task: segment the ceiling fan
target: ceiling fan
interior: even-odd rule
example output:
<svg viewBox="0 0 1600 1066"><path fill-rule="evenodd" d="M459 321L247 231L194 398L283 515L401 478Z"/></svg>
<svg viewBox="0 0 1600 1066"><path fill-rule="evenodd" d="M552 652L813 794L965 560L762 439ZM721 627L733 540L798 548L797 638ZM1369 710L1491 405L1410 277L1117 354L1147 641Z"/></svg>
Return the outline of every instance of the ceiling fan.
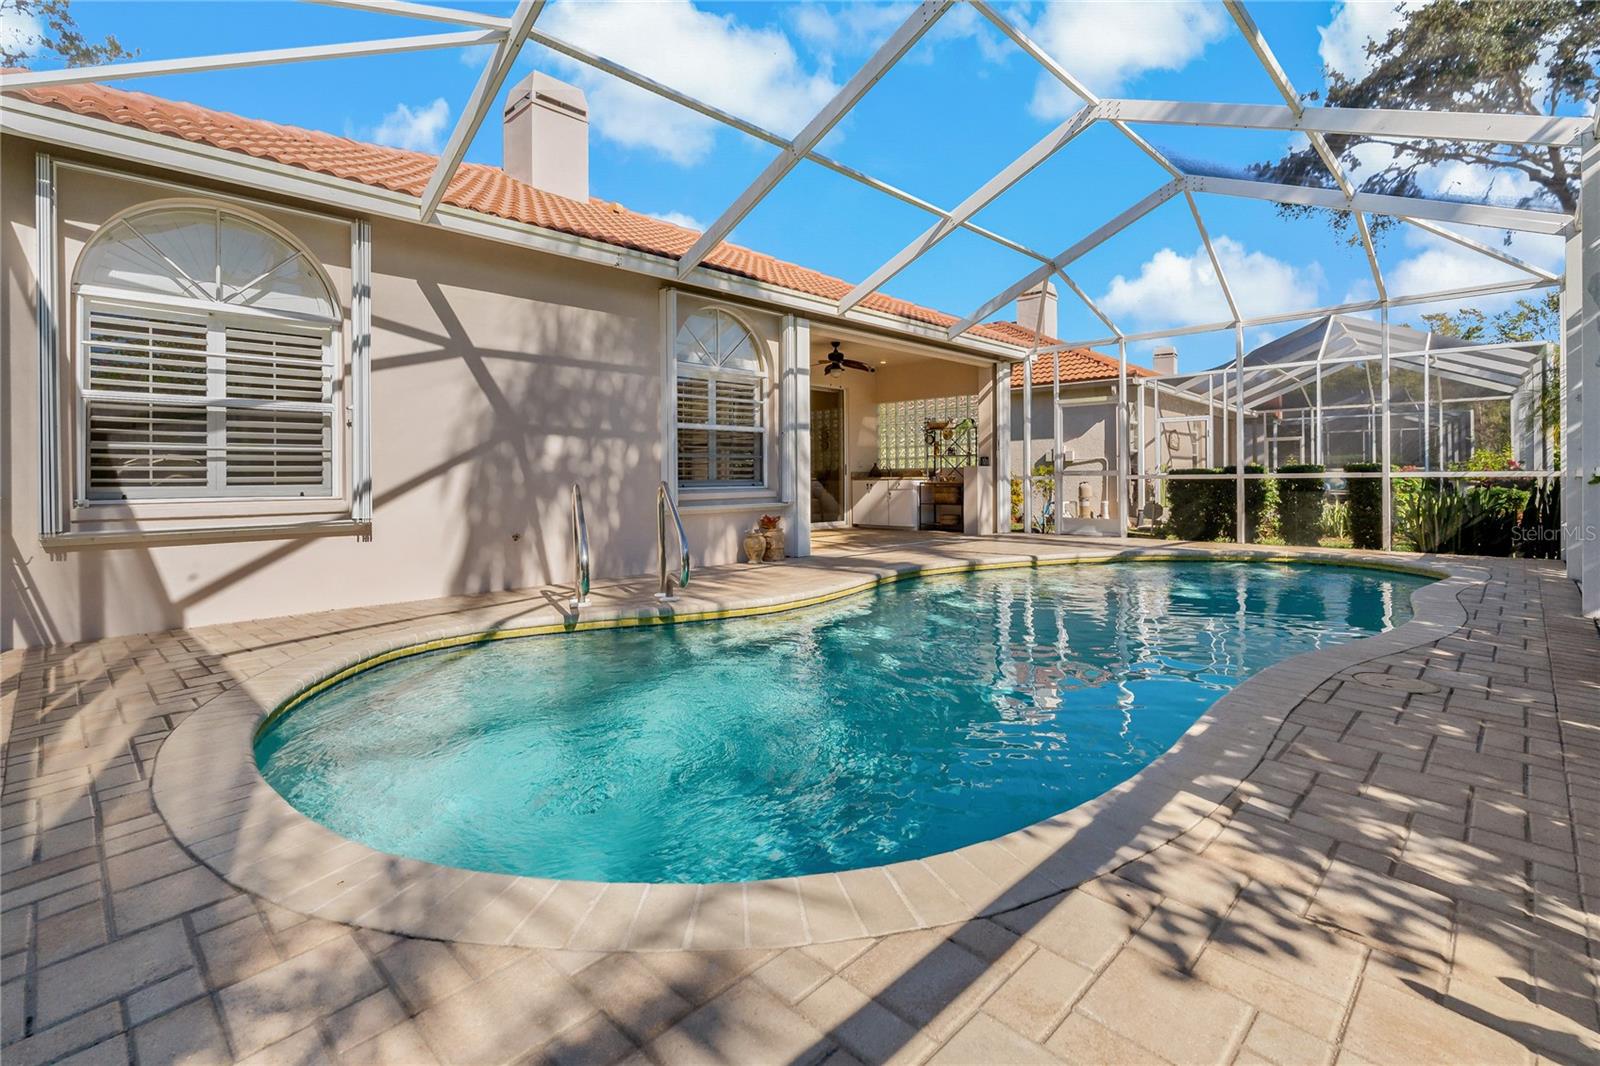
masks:
<svg viewBox="0 0 1600 1066"><path fill-rule="evenodd" d="M825 367L823 372L824 376L843 372L846 368L859 370L875 374L875 368L858 360L847 358L840 348L840 341L831 341L832 350L826 354L825 360L819 361L816 365Z"/></svg>

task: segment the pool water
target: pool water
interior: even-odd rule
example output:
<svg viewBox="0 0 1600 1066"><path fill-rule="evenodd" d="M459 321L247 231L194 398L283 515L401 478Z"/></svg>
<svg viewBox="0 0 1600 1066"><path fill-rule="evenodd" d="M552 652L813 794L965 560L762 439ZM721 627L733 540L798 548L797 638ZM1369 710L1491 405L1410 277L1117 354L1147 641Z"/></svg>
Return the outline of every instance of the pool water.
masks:
<svg viewBox="0 0 1600 1066"><path fill-rule="evenodd" d="M275 720L256 742L264 777L302 813L381 851L470 869L595 881L692 882L749 880L862 867L927 856L1005 834L1088 801L1130 776L1170 747L1213 702L1251 673L1292 655L1382 631L1408 619L1410 593L1428 580L1401 574L1325 566L1150 562L1001 571L898 582L836 604L765 618L508 640L394 661L333 686Z"/></svg>

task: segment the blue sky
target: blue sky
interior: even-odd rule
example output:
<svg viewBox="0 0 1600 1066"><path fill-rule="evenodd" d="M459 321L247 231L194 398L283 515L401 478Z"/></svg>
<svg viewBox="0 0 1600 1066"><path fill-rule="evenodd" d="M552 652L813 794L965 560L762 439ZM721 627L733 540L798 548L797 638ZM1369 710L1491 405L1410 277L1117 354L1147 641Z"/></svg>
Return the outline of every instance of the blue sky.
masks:
<svg viewBox="0 0 1600 1066"><path fill-rule="evenodd" d="M783 135L793 135L905 16L909 3L576 3L554 0L539 26ZM823 152L940 205L951 208L1077 106L1038 66L964 4L945 17L824 142ZM443 143L475 82L485 51L475 48L129 81L126 87L260 117L428 151ZM1189 3L998 4L999 8L1101 95L1272 103L1281 101L1220 5ZM775 154L773 148L528 44L513 78L535 68L580 83L590 96L592 194L694 226L713 220ZM87 35L113 33L147 59L447 31L447 26L364 12L281 2L78 0L72 8ZM1199 204L1245 314L1271 313L1371 296L1370 276L1361 250L1343 245L1320 220L1285 220L1267 203L1203 195ZM740 243L853 280L863 278L927 226L931 217L808 163L797 168L733 234ZM1223 319L1227 311L1182 199L1164 206L1069 268L1075 279L1129 332ZM979 214L979 223L1052 256L1166 180L1159 168L1110 127L1098 125ZM1394 23L1393 6L1379 3L1255 3L1250 7L1294 84L1302 92L1322 87L1325 63L1347 70L1361 63L1361 43ZM962 232L948 239L884 287L886 292L963 315L1031 269L1031 260ZM1432 291L1515 276L1506 267L1421 234L1393 233L1379 251L1392 294ZM1281 133L1161 128L1143 130L1164 152L1227 167L1276 158L1292 141ZM1436 189L1515 195L1516 178L1455 168L1429 177ZM1194 370L1232 355L1230 335L1180 338L1180 367ZM1059 332L1068 339L1104 336L1106 330L1066 291ZM1557 240L1518 237L1514 252L1559 270ZM467 158L496 165L500 160L499 125L489 121ZM1293 323L1247 332L1252 345L1293 328ZM477 0L473 8L507 14L513 5ZM1477 301L1492 311L1515 297ZM1500 233L1473 234L1499 244Z"/></svg>

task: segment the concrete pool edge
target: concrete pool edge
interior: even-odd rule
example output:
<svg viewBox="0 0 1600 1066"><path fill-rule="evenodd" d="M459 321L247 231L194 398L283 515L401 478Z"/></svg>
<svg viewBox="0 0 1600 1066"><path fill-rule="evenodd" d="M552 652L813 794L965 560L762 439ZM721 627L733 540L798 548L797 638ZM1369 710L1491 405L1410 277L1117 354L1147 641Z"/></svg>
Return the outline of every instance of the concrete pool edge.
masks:
<svg viewBox="0 0 1600 1066"><path fill-rule="evenodd" d="M1122 784L1077 808L997 839L912 862L769 881L711 885L599 884L470 872L380 853L336 834L295 811L258 773L252 741L268 718L359 668L438 646L571 629L570 624L519 617L487 619L500 608L472 608L426 623L404 622L382 633L328 640L327 646L272 668L208 702L182 722L159 751L152 781L157 807L180 843L199 861L236 886L302 914L414 936L481 943L598 951L785 947L933 927L1024 906L1134 860L1199 825L1265 756L1288 710L1331 676L1360 662L1419 646L1460 627L1466 615L1457 595L1486 577L1471 561L1395 559L1227 546L1102 548L1026 543L1029 552L999 538L965 544L966 559L853 557L844 565L816 566L804 575L808 594L716 600L687 594L669 618L648 602L628 608L632 593L608 605L584 626L656 624L773 613L822 603L904 578L1004 568L1125 561L1196 560L1295 561L1395 570L1438 578L1413 594L1413 620L1389 632L1284 660L1248 679L1213 705L1167 752Z"/></svg>

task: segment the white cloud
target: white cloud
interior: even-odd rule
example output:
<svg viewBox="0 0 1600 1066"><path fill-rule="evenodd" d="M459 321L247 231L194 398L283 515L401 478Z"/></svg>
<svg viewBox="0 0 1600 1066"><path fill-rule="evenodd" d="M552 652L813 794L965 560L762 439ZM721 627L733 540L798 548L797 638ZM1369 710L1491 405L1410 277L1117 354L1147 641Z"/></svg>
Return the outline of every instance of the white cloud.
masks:
<svg viewBox="0 0 1600 1066"><path fill-rule="evenodd" d="M1530 279L1530 275L1514 267L1408 226L1404 245L1415 253L1385 268L1385 283L1391 295L1398 297ZM1503 245L1503 234L1453 226L1460 233L1557 273L1562 269L1564 253L1562 238L1535 234L1514 234L1510 245ZM1413 314L1442 310L1454 311L1462 306L1473 306L1490 313L1507 308L1529 293L1521 292L1462 298L1442 304L1424 305L1410 309Z"/></svg>
<svg viewBox="0 0 1600 1066"><path fill-rule="evenodd" d="M1400 262L1385 274L1386 285L1393 296L1417 295L1437 291L1445 291L1529 278L1521 271L1464 248L1442 243ZM1473 306L1492 313L1510 305L1523 293L1468 297L1440 304L1411 306L1408 311L1414 315L1440 310L1454 311L1463 306Z"/></svg>
<svg viewBox="0 0 1600 1066"><path fill-rule="evenodd" d="M1153 327L1179 326L1229 320L1230 313L1203 246L1187 256L1165 247L1144 263L1136 277L1115 276L1098 303L1111 317ZM1221 235L1212 240L1224 272L1244 315L1264 315L1315 307L1323 279L1321 268L1315 264L1298 267L1258 251L1248 251L1239 241Z"/></svg>
<svg viewBox="0 0 1600 1066"><path fill-rule="evenodd" d="M372 132L372 139L377 143L409 150L437 154L441 149L443 138L450 122L450 105L441 96L428 104L413 108L401 102L382 119Z"/></svg>
<svg viewBox="0 0 1600 1066"><path fill-rule="evenodd" d="M792 20L796 33L810 46L821 49L843 47L852 51L874 48L911 14L917 5L907 2L854 2L832 7L819 3L807 3L794 6ZM947 13L941 21L951 18L953 11Z"/></svg>
<svg viewBox="0 0 1600 1066"><path fill-rule="evenodd" d="M642 212L649 217L671 224L699 231L703 231L706 227L704 223L690 215L679 211L668 211L664 212Z"/></svg>
<svg viewBox="0 0 1600 1066"><path fill-rule="evenodd" d="M791 5L790 21L798 37L827 63L831 63L835 54L862 55L874 49L914 12L917 4L909 2L870 2L856 0L836 6L813 2ZM1015 52L974 8L963 4L949 9L932 28L925 39L929 44L968 39L974 42L982 58L989 63L1005 63ZM935 51L927 46L911 51L903 62L931 62Z"/></svg>
<svg viewBox="0 0 1600 1066"><path fill-rule="evenodd" d="M1319 53L1325 66L1355 80L1368 73L1372 66L1366 54L1368 40L1382 41L1390 31L1402 23L1408 8L1419 7L1419 3L1390 0L1347 0L1339 5L1330 24L1319 28L1320 40Z"/></svg>
<svg viewBox="0 0 1600 1066"><path fill-rule="evenodd" d="M1180 70L1199 56L1209 44L1225 35L1226 23L1219 5L1178 0L1154 0L1142 3L1088 1L1071 3L1046 3L1030 34L1048 53L1059 58L1069 70L1100 95L1115 94L1139 75L1151 70ZM1030 109L1039 118L1063 118L1082 104L1053 77L1040 75Z"/></svg>
<svg viewBox="0 0 1600 1066"><path fill-rule="evenodd" d="M1528 198L1548 199L1544 190L1523 171L1452 160L1420 165L1413 175L1423 196L1516 205ZM1347 173L1358 186L1396 161L1407 162L1411 157L1398 155L1393 146L1378 142L1367 142L1350 149L1355 161Z"/></svg>
<svg viewBox="0 0 1600 1066"><path fill-rule="evenodd" d="M43 34L43 27L38 17L30 13L25 13L8 7L0 10L0 50L10 53L26 53L31 51Z"/></svg>
<svg viewBox="0 0 1600 1066"><path fill-rule="evenodd" d="M1428 195L1477 200L1513 201L1532 196L1540 191L1540 187L1524 172L1510 169L1491 169L1485 166L1457 161L1446 161L1419 172L1419 183Z"/></svg>
<svg viewBox="0 0 1600 1066"><path fill-rule="evenodd" d="M663 0L653 3L587 2L564 1L549 8L540 23L552 33L701 100L786 136L797 132L838 89L827 72L805 70L788 37L778 29L747 27L732 16L702 11L686 0ZM655 151L678 164L693 164L712 149L716 125L705 117L559 56L555 61L588 95L591 124L601 136L624 146Z"/></svg>

